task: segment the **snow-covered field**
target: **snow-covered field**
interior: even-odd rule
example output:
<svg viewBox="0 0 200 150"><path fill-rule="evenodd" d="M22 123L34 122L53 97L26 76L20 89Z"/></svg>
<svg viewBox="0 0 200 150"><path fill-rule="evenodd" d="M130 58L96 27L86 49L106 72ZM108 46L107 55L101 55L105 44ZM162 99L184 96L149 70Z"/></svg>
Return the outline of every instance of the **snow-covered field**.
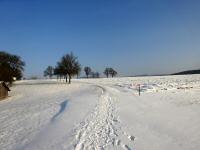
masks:
<svg viewBox="0 0 200 150"><path fill-rule="evenodd" d="M5 150L94 150L160 150L196 150L200 149L200 75L190 75L186 76L168 76L146 77L139 77L99 79L74 79L71 85L54 80L19 81L11 89L12 91L9 98L0 102L0 149ZM138 95L138 84L141 84L141 96Z"/></svg>

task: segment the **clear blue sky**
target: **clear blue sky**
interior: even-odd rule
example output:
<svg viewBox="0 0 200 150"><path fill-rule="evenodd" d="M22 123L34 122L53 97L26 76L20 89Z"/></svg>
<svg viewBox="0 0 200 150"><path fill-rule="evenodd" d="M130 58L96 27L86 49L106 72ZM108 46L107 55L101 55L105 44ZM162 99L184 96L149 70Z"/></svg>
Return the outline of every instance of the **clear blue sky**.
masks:
<svg viewBox="0 0 200 150"><path fill-rule="evenodd" d="M90 66L96 71L102 72L106 66L111 66L117 70L120 75L155 74L166 73L171 73L184 70L200 68L200 0L0 0L0 49L15 54L20 55L26 63L25 76L38 75L42 75L45 68L49 65L55 65L62 55L71 51L78 56L82 66Z"/></svg>

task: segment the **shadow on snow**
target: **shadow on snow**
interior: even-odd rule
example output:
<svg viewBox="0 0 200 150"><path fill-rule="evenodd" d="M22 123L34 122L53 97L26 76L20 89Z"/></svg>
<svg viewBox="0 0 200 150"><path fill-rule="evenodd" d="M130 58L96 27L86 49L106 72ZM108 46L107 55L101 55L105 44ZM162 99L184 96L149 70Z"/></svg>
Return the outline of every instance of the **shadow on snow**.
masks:
<svg viewBox="0 0 200 150"><path fill-rule="evenodd" d="M66 101L68 100L64 101L60 104L60 108L59 112L58 112L53 116L51 120L52 122L55 121L55 120L66 108L68 101Z"/></svg>

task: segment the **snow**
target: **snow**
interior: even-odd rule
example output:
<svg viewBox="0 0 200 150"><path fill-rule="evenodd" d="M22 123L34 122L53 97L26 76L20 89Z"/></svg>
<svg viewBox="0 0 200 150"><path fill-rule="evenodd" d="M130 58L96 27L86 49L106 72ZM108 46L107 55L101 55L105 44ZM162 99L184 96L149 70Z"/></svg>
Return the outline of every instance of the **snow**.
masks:
<svg viewBox="0 0 200 150"><path fill-rule="evenodd" d="M200 149L200 100L199 96L200 88L200 75L189 75L185 76L165 76L143 77L106 78L96 79L74 79L71 85L55 80L34 80L17 82L11 89L10 97L6 100L0 101L0 149L7 150L19 150L23 149L34 150L88 150L92 149L101 150L119 150L123 149L128 150L184 150L195 150ZM138 95L138 83L141 87L141 96Z"/></svg>

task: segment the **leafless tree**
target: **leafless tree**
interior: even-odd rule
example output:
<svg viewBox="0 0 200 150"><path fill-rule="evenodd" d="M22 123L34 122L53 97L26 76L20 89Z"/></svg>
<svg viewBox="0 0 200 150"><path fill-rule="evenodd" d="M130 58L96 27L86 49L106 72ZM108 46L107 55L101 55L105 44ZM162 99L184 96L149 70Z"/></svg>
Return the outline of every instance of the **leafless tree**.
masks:
<svg viewBox="0 0 200 150"><path fill-rule="evenodd" d="M117 75L117 71L116 71L112 68L111 67L109 72L112 77L116 76Z"/></svg>
<svg viewBox="0 0 200 150"><path fill-rule="evenodd" d="M104 73L108 79L110 72L110 68L106 68L104 71Z"/></svg>
<svg viewBox="0 0 200 150"><path fill-rule="evenodd" d="M63 72L66 76L67 74L69 78L69 83L70 85L72 76L77 75L81 70L81 66L79 62L77 57L71 52L70 54L67 54L62 57L60 63L62 70L63 68ZM67 83L67 78L66 81Z"/></svg>
<svg viewBox="0 0 200 150"><path fill-rule="evenodd" d="M52 66L48 66L44 72L44 77L45 77L49 76L50 80L54 74L54 68Z"/></svg>
<svg viewBox="0 0 200 150"><path fill-rule="evenodd" d="M112 68L106 68L104 71L104 73L107 77L108 78L110 74L112 78L113 77L117 75L117 71L116 71Z"/></svg>
<svg viewBox="0 0 200 150"><path fill-rule="evenodd" d="M91 73L92 71L90 67L86 66L84 69L85 73L87 77L88 79L88 77Z"/></svg>
<svg viewBox="0 0 200 150"><path fill-rule="evenodd" d="M92 79L93 78L99 78L100 77L100 73L98 72L91 72Z"/></svg>

